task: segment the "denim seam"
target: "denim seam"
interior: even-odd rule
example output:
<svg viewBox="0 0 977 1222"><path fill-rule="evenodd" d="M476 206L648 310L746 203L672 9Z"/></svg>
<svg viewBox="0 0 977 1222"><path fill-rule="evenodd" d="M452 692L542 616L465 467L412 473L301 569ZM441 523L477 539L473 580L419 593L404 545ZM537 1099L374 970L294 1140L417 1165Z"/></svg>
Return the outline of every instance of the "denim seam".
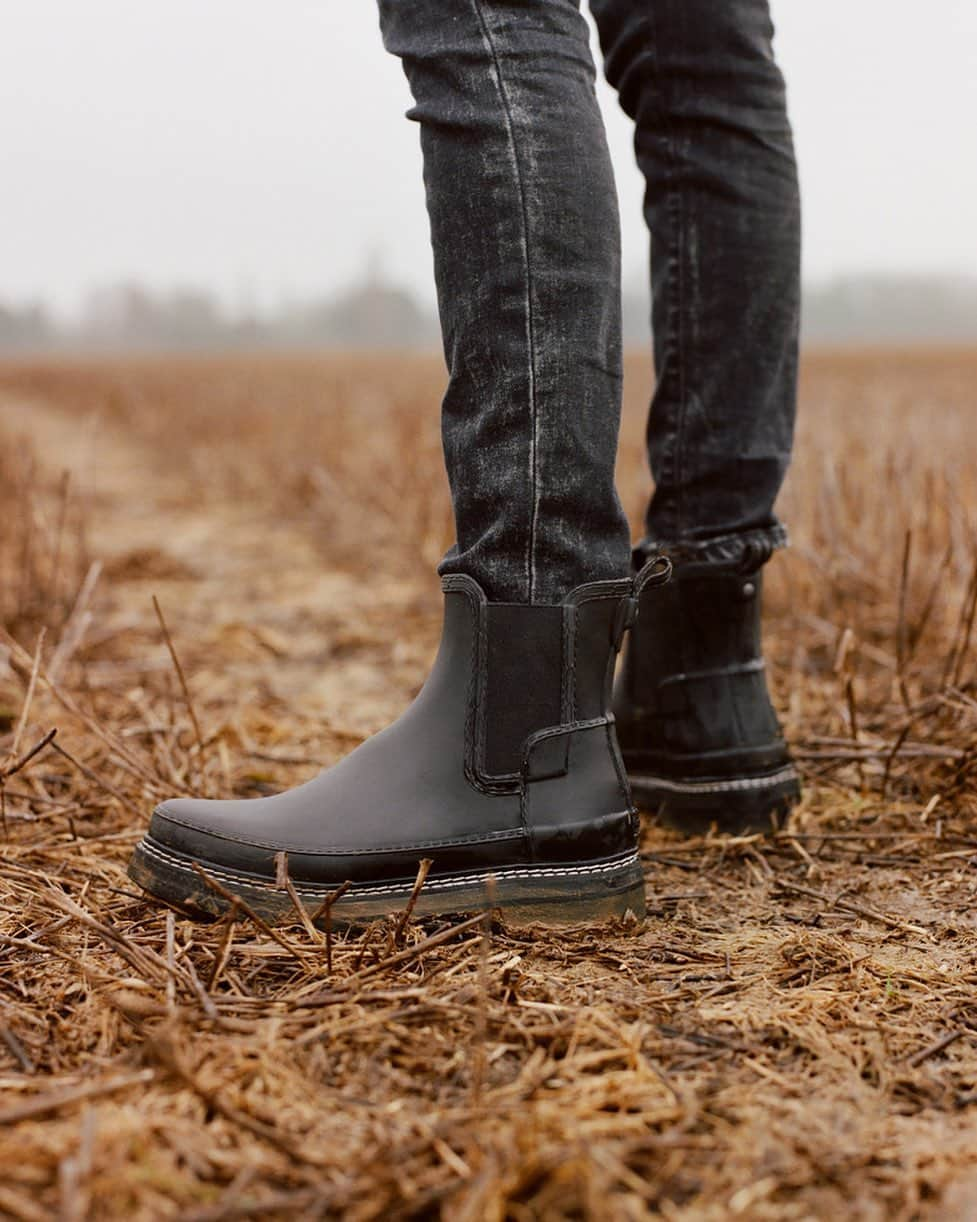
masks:
<svg viewBox="0 0 977 1222"><path fill-rule="evenodd" d="M538 468L538 415L536 373L536 343L533 307L533 280L531 266L529 213L510 99L503 78L500 59L481 5L481 0L472 0L472 6L481 30L484 43L493 63L496 83L504 114L523 227L522 241L526 283L526 335L528 351L528 374L531 429L529 464L532 505L526 558L527 566L527 601L532 604L535 593L535 552L539 505Z"/></svg>

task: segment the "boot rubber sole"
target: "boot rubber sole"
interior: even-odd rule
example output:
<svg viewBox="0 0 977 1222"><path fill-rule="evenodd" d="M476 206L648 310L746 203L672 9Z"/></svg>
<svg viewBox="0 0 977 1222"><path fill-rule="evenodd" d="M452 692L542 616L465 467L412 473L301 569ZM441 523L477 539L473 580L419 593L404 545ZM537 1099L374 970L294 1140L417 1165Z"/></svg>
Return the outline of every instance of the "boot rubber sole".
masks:
<svg viewBox="0 0 977 1222"><path fill-rule="evenodd" d="M637 853L598 861L575 863L517 865L429 878L420 891L413 911L418 915L441 915L500 910L507 923L555 925L602 922L632 914L640 920L645 914L644 879ZM195 917L217 917L227 911L231 904L193 869L194 860L168 848L147 835L137 846L128 865L128 876L146 891ZM403 910L415 888L412 881L351 885L330 910L333 926L356 925ZM199 866L229 892L242 899L270 925L296 912L288 893L269 880L201 860ZM338 885L294 883L302 906L313 916Z"/></svg>
<svg viewBox="0 0 977 1222"><path fill-rule="evenodd" d="M629 772L633 799L639 809L658 816L664 824L688 835L703 835L714 826L724 834L771 833L783 826L792 807L799 801L801 794L799 777L793 765L789 764L770 772L749 776L706 779L679 779Z"/></svg>

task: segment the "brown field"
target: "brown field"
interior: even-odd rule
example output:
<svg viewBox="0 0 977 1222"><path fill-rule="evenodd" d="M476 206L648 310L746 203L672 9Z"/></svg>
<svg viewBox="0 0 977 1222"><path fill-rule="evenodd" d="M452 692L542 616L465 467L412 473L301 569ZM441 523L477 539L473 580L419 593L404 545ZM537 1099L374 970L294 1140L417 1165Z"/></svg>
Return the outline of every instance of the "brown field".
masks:
<svg viewBox="0 0 977 1222"><path fill-rule="evenodd" d="M798 457L782 502L795 547L770 565L768 651L777 703L807 779L805 800L785 834L686 841L648 821L644 843L650 915L646 924L560 934L413 921L398 941L395 917L325 945L296 919L277 941L245 919L200 925L144 901L123 872L155 799L178 791L257 796L305 779L394 717L421 684L439 631L440 592L432 571L452 532L437 431L440 361L392 355L4 364L0 378L0 1218L376 1218L967 1219L977 1218L977 446L977 351L812 353L805 362ZM651 370L631 360L619 481L636 529L648 489L640 443ZM150 600L157 595L189 684L199 740Z"/></svg>

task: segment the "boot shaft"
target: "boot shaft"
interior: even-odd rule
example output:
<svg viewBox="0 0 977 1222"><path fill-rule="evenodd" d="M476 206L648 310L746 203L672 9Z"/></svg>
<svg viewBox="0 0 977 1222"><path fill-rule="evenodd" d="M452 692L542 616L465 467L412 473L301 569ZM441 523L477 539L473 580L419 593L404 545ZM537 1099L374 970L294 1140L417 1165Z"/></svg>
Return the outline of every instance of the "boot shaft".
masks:
<svg viewBox="0 0 977 1222"><path fill-rule="evenodd" d="M748 574L700 566L677 571L667 585L646 591L641 599L636 623L627 644L614 704L624 753L635 750L683 755L762 749L781 740L780 728L768 695L761 639L762 576L760 569Z"/></svg>

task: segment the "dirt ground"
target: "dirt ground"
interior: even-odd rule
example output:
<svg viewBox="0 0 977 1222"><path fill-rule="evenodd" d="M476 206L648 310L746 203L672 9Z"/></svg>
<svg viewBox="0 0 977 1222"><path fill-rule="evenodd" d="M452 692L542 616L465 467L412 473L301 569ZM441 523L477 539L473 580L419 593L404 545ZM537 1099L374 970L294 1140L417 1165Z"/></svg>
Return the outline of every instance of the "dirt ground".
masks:
<svg viewBox="0 0 977 1222"><path fill-rule="evenodd" d="M683 839L645 820L649 920L604 930L520 931L473 921L380 922L354 935L307 930L297 919L274 936L244 918L201 925L146 901L123 872L155 800L174 792L261 795L304 780L390 721L420 688L438 636L440 597L433 569L452 532L437 432L440 362L401 354L0 364L0 1218L370 1218L977 1219L977 673L973 635L977 595L976 352L813 353L805 363L798 458L782 503L795 546L769 566L768 649L774 695L805 777L805 800L787 830L775 837ZM651 371L639 356L629 363L619 482L636 530L648 488L640 440ZM188 703L152 603L155 595L187 680Z"/></svg>

